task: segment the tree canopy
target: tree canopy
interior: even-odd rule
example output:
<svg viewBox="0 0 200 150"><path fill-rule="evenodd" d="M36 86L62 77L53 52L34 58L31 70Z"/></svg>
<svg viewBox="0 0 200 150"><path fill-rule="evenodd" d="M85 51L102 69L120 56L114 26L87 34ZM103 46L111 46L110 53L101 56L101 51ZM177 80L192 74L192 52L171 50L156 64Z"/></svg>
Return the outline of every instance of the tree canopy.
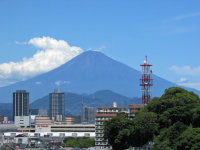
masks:
<svg viewBox="0 0 200 150"><path fill-rule="evenodd" d="M167 89L166 89L164 93L160 98L156 97L139 111L135 114L135 118L132 120L127 119L124 115L120 114L112 119L108 120L104 123L104 137L112 146L114 150L117 149L119 150L126 149L132 146L133 147L143 146L145 144L149 141L154 141L153 149L199 149L200 135L200 101L199 96L182 88L178 87L172 87ZM186 141L190 138L189 142Z"/></svg>
<svg viewBox="0 0 200 150"><path fill-rule="evenodd" d="M122 113L121 113L117 115L117 116L110 120L105 121L103 126L104 130L104 138L108 140L110 145L111 143L113 150L118 149L120 150L125 148L129 148L131 141L130 142L131 138L130 137L132 133L133 123L133 121L126 118L124 114Z"/></svg>
<svg viewBox="0 0 200 150"><path fill-rule="evenodd" d="M96 144L93 143L95 143L94 139L85 137L81 138L76 137L78 138L72 137L68 137L64 139L64 142L66 147L81 148L87 148L92 147Z"/></svg>

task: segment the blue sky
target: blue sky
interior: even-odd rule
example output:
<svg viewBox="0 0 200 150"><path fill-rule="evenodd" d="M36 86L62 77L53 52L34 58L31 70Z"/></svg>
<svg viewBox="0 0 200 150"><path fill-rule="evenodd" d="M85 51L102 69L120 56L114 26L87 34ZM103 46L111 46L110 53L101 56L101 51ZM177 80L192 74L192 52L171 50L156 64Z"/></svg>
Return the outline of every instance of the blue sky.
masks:
<svg viewBox="0 0 200 150"><path fill-rule="evenodd" d="M178 82L178 84L195 88L200 90L200 65L199 61L200 49L200 1L196 0L189 1L183 0L176 1L172 0L165 1L155 0L150 1L146 0L93 0L89 1L75 0L21 0L17 1L5 0L0 0L0 73L0 84L5 85L15 82L19 80L24 80L38 74L45 72L62 64L83 51L90 49L95 50L100 50L107 55L140 71L140 65L143 61L146 55L148 55L149 62L153 64L154 74L173 82ZM53 63L49 61L53 54L57 55ZM59 60L59 54L63 55L63 59ZM52 46L44 45L53 42ZM45 56L44 62L39 60ZM42 64L40 68L34 67ZM44 65L51 66L49 69ZM37 59L38 64L34 65ZM62 48L67 45L68 48Z"/></svg>

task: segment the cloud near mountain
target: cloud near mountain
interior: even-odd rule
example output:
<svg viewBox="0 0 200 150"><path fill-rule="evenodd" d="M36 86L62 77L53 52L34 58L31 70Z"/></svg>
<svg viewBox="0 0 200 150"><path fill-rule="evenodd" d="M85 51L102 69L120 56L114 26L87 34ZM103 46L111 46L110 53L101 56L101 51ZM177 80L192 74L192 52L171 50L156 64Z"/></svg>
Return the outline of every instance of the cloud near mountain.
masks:
<svg viewBox="0 0 200 150"><path fill-rule="evenodd" d="M175 66L171 66L169 69L177 74L182 75L199 76L200 74L200 66L195 67L187 66L179 66L173 65Z"/></svg>
<svg viewBox="0 0 200 150"><path fill-rule="evenodd" d="M30 39L29 41L25 43L33 46L38 49L37 50L37 51L32 57L28 58L22 58L24 59L18 62L12 62L0 64L0 84L1 86L10 84L11 83L24 80L32 77L37 75L51 70L65 63L73 58L83 52L83 50L79 47L74 46L70 46L66 41L62 40L57 40L53 38L42 36L44 37L39 37Z"/></svg>

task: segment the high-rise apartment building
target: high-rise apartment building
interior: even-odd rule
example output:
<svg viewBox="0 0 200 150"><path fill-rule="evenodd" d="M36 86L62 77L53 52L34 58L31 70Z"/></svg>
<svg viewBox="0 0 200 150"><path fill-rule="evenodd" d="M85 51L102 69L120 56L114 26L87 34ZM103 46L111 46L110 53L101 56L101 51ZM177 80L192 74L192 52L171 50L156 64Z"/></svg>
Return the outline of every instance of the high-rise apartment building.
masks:
<svg viewBox="0 0 200 150"><path fill-rule="evenodd" d="M82 123L95 123L95 119L94 114L96 113L96 109L97 108L93 107L82 106Z"/></svg>
<svg viewBox="0 0 200 150"><path fill-rule="evenodd" d="M97 113L95 115L95 122L96 120L95 127L95 147L98 149L111 149L111 147L106 140L103 139L104 134L103 133L103 125L104 121L111 119L113 117L117 116L118 113L122 112L126 112L126 107L117 107L116 103L112 104L115 106L111 107L97 107Z"/></svg>
<svg viewBox="0 0 200 150"><path fill-rule="evenodd" d="M65 94L60 92L59 90L54 90L54 92L53 93L49 93L49 115L50 119L54 120L55 121L61 121L65 120Z"/></svg>
<svg viewBox="0 0 200 150"><path fill-rule="evenodd" d="M29 116L29 94L30 93L26 92L26 90L17 90L17 91L13 93L13 118L14 120L15 116Z"/></svg>

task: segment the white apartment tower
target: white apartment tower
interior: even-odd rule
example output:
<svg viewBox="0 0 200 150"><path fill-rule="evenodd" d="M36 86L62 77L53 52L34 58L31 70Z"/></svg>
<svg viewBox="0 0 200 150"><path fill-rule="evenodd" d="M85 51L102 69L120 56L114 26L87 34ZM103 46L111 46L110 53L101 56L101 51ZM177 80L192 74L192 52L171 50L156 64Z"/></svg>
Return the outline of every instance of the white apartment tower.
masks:
<svg viewBox="0 0 200 150"><path fill-rule="evenodd" d="M96 136L95 137L95 147L98 149L107 149L111 148L109 144L108 146L108 142L103 140L103 125L104 121L108 120L115 116L117 116L118 113L122 112L126 112L126 107L117 107L116 103L113 103L113 107L97 107L97 113L95 115L95 132Z"/></svg>

